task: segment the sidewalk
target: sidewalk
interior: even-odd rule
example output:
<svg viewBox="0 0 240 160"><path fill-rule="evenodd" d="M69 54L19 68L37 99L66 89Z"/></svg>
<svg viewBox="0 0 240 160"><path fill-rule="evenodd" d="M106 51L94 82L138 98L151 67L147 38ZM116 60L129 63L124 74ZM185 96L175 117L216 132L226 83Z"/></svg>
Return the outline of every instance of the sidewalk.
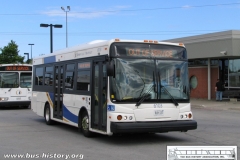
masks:
<svg viewBox="0 0 240 160"><path fill-rule="evenodd" d="M204 99L190 99L191 107L194 108L208 108L213 109L230 110L239 110L240 112L240 101L232 100L226 100L220 101Z"/></svg>

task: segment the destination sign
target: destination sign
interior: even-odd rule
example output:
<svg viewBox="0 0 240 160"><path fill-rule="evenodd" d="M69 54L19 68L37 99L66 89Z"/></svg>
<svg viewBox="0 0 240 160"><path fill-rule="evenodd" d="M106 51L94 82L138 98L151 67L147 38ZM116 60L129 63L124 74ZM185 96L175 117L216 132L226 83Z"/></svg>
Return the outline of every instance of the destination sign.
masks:
<svg viewBox="0 0 240 160"><path fill-rule="evenodd" d="M129 43L115 43L115 44L111 46L111 55L115 57L130 57L149 58L162 58L181 59L187 59L187 55L185 47L168 45L158 44L149 44Z"/></svg>
<svg viewBox="0 0 240 160"><path fill-rule="evenodd" d="M78 69L83 69L90 68L90 62L87 62L83 63L78 63Z"/></svg>
<svg viewBox="0 0 240 160"><path fill-rule="evenodd" d="M0 70L3 71L32 71L32 67L28 66L3 66L5 67L0 67Z"/></svg>
<svg viewBox="0 0 240 160"><path fill-rule="evenodd" d="M156 49L149 49L133 48L126 48L127 52L128 57L129 56L133 56L148 57L168 57L172 58L176 53L178 51L174 50L170 50Z"/></svg>

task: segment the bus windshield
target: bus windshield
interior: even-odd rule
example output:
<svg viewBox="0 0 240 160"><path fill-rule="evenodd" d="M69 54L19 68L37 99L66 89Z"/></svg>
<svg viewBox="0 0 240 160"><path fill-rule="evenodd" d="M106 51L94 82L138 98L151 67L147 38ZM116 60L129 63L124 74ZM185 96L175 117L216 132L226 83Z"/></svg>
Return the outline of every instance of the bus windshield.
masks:
<svg viewBox="0 0 240 160"><path fill-rule="evenodd" d="M143 101L151 102L155 102L164 101L168 102L173 99L179 102L185 102L189 101L189 96L188 73L188 66L187 61L171 60L163 59L165 60L155 59L136 59L118 58L114 58L115 68L115 78L113 77L110 78L110 88L112 100L118 102L136 102L144 96L146 96Z"/></svg>
<svg viewBox="0 0 240 160"><path fill-rule="evenodd" d="M0 72L0 88L18 88L19 86L22 88L31 88L31 85L32 73L20 73L20 86L19 84L19 73L17 72Z"/></svg>
<svg viewBox="0 0 240 160"><path fill-rule="evenodd" d="M0 88L18 88L19 86L19 76L17 72L6 72L4 73L0 73Z"/></svg>
<svg viewBox="0 0 240 160"><path fill-rule="evenodd" d="M23 88L31 88L32 82L31 84L32 77L32 73L20 73L20 87Z"/></svg>

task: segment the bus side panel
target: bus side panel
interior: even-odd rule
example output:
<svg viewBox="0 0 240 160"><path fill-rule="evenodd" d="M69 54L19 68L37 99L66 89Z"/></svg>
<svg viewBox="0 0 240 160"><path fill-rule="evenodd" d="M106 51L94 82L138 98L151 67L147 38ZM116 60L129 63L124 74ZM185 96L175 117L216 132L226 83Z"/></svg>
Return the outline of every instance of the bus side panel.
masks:
<svg viewBox="0 0 240 160"><path fill-rule="evenodd" d="M40 116L44 116L44 104L46 103L42 102L37 102L37 114Z"/></svg>
<svg viewBox="0 0 240 160"><path fill-rule="evenodd" d="M32 91L31 104L31 110L36 113L37 113L37 100L36 102L37 98L37 92Z"/></svg>
<svg viewBox="0 0 240 160"><path fill-rule="evenodd" d="M64 104L63 109L63 121L66 122L66 123L77 127L78 125L78 118L79 108L71 106L66 107Z"/></svg>
<svg viewBox="0 0 240 160"><path fill-rule="evenodd" d="M78 125L78 115L81 108L84 107L88 110L90 107L90 96L79 95L65 94L64 93L63 100L64 105L63 108L63 119L66 123L67 122L72 125Z"/></svg>
<svg viewBox="0 0 240 160"><path fill-rule="evenodd" d="M44 116L44 108L45 104L48 100L46 92L33 92L32 101L31 101L32 103L31 104L32 110L40 116Z"/></svg>
<svg viewBox="0 0 240 160"><path fill-rule="evenodd" d="M64 94L63 99L63 121L68 124L75 126L78 126L78 114L80 109L78 109L80 108L75 106L75 95L71 94Z"/></svg>

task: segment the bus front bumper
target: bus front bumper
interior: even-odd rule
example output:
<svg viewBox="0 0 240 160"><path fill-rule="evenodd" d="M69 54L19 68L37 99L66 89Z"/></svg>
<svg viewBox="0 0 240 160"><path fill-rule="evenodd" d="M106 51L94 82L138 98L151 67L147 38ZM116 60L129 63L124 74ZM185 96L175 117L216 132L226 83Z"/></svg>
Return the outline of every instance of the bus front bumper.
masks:
<svg viewBox="0 0 240 160"><path fill-rule="evenodd" d="M31 101L19 101L15 102L11 101L10 102L6 101L2 102L0 102L0 107L4 107L17 106L29 106L31 103Z"/></svg>
<svg viewBox="0 0 240 160"><path fill-rule="evenodd" d="M194 120L188 120L186 121L171 121L153 122L127 122L123 123L117 122L111 122L111 132L116 133L135 133L154 132L159 133L163 132L178 131L187 132L185 131L197 129L197 122Z"/></svg>

